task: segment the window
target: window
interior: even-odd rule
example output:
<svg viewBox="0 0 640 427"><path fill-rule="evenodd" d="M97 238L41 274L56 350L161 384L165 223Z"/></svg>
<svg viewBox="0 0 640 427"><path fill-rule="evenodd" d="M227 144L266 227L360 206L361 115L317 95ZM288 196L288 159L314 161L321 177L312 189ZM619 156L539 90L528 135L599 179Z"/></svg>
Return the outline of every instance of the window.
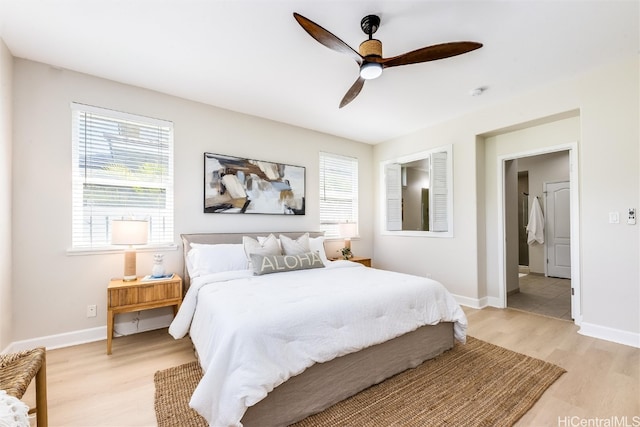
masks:
<svg viewBox="0 0 640 427"><path fill-rule="evenodd" d="M324 152L320 152L320 230L325 232L325 236L329 238L339 238L338 224L342 222L358 222L358 159Z"/></svg>
<svg viewBox="0 0 640 427"><path fill-rule="evenodd" d="M72 245L72 249L85 250L110 247L111 220L125 218L146 219L150 222L149 245L173 244L173 124L169 122L80 104L72 103Z"/></svg>
<svg viewBox="0 0 640 427"><path fill-rule="evenodd" d="M417 236L428 235L442 237L452 237L453 209L452 184L452 147L450 145L396 159L382 162L382 188L384 192L382 199L385 204L382 208L384 213L383 232L389 234L413 235Z"/></svg>

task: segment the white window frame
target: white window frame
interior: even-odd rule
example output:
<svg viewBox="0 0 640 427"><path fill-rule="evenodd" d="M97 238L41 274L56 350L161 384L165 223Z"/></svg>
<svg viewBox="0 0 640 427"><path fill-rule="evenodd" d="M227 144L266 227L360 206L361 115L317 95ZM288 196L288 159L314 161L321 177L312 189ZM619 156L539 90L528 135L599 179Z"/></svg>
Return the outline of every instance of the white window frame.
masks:
<svg viewBox="0 0 640 427"><path fill-rule="evenodd" d="M72 123L72 226L71 244L67 254L97 253L118 250L123 248L111 245L111 220L124 218L145 219L149 221L149 241L142 249L177 248L174 242L173 129L173 122L77 103L71 103ZM89 151L95 156L104 156L109 166L100 167L99 161L89 160ZM91 203L88 198L105 193L105 188L107 196L102 203ZM107 170L112 165L116 173L119 167L126 171L126 179ZM86 191L88 185L100 190L93 193ZM164 196L155 199L150 196L158 192ZM118 194L124 194L115 201L109 198ZM90 131L90 126L100 131L95 133ZM139 189L151 189L147 193ZM119 149L120 159L115 155ZM143 167L136 170L136 165Z"/></svg>
<svg viewBox="0 0 640 427"><path fill-rule="evenodd" d="M319 152L319 203L320 231L325 232L326 239L340 239L338 228L340 223L351 222L358 223L358 158L326 152ZM340 181L343 185L331 188L330 183ZM340 205L338 210L329 208Z"/></svg>
<svg viewBox="0 0 640 427"><path fill-rule="evenodd" d="M380 186L381 190L380 205L381 218L380 225L381 235L449 238L453 237L453 145L446 145L401 157L380 162ZM400 187L402 183L400 165L430 157L430 186L429 199L431 216L430 217L430 228L434 231L401 230L402 224L402 200ZM438 156L438 153L443 153L438 165L443 169L434 172L434 157ZM440 218L444 223L434 223L434 218ZM438 202L434 203L436 193L440 196ZM437 175L438 179L434 180Z"/></svg>

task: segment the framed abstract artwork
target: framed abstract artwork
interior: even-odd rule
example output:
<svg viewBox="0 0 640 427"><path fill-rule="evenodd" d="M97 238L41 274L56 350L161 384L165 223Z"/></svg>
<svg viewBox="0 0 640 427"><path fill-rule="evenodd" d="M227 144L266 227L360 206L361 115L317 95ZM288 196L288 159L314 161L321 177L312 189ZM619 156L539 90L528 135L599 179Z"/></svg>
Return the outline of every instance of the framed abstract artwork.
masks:
<svg viewBox="0 0 640 427"><path fill-rule="evenodd" d="M303 167L210 153L204 153L204 213L305 215L305 168Z"/></svg>

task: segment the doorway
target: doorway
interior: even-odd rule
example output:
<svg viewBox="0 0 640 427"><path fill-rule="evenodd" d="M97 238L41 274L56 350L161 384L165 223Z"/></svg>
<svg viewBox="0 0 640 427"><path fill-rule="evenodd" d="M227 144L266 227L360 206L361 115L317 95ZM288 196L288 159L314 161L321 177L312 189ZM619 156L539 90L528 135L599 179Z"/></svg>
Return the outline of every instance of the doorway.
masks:
<svg viewBox="0 0 640 427"><path fill-rule="evenodd" d="M578 193L570 190L577 187L577 168L570 166L577 163L577 143L559 147L552 147L535 152L522 153L500 158L502 169L501 199L503 242L501 282L504 307L511 307L569 320L573 320L580 325L579 282L578 255ZM543 215L550 215L557 221L549 227L545 217L543 241L523 244L523 235L532 240L526 229L535 200L540 204ZM549 212L546 200L550 190L554 193L555 200L560 202L560 207ZM548 271L547 259L552 256L562 271L559 275L555 270ZM548 247L547 233L555 229L557 239L551 239L552 247ZM566 217L557 218L557 213L565 209ZM557 193L555 183L564 182L563 186Z"/></svg>

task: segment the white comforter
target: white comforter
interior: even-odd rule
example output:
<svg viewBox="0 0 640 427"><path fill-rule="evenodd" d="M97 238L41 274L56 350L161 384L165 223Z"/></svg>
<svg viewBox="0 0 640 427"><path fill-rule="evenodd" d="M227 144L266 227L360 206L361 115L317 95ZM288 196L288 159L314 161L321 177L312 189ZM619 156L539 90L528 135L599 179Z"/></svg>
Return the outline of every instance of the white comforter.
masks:
<svg viewBox="0 0 640 427"><path fill-rule="evenodd" d="M368 268L355 263L338 261L325 268L253 276L251 271L226 272L197 278L193 281L177 316L168 330L174 338L182 338L189 332L198 352L199 359L205 373L189 404L214 426L241 426L240 420L248 407L263 399L272 389L311 366L391 339L426 325L447 321L454 322L455 339L465 342L467 322L464 313L452 297L440 283L426 278Z"/></svg>

